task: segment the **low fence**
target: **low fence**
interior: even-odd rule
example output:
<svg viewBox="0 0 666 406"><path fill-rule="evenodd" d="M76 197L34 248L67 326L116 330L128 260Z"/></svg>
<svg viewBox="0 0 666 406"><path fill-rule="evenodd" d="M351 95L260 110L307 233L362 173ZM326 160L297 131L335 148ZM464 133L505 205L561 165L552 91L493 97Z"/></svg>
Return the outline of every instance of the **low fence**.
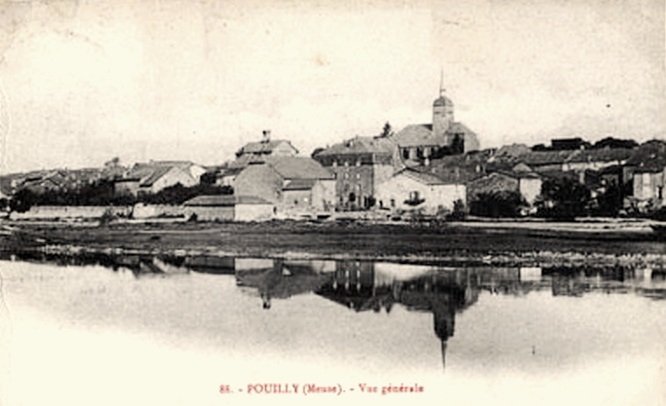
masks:
<svg viewBox="0 0 666 406"><path fill-rule="evenodd" d="M109 214L118 217L129 217L132 211L132 206L33 206L25 213L12 212L9 218L12 220L46 220L69 219L97 219Z"/></svg>
<svg viewBox="0 0 666 406"><path fill-rule="evenodd" d="M159 218L170 218L183 217L185 213L184 212L183 206L178 205L147 205L139 203L133 207L132 213L132 217L136 219Z"/></svg>

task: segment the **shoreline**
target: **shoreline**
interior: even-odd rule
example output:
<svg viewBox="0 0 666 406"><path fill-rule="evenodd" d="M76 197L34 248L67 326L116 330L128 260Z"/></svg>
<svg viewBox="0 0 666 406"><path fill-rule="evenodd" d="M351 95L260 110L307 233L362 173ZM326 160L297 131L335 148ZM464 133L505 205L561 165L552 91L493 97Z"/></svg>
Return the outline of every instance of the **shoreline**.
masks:
<svg viewBox="0 0 666 406"><path fill-rule="evenodd" d="M0 252L32 252L53 255L149 255L239 257L261 257L289 259L372 260L378 261L463 266L621 266L666 268L666 255L663 242L649 230L649 221L556 223L546 222L455 222L433 225L400 223L324 222L300 222L282 221L265 223L201 223L167 222L117 223L102 225L86 223L30 223L0 222Z"/></svg>

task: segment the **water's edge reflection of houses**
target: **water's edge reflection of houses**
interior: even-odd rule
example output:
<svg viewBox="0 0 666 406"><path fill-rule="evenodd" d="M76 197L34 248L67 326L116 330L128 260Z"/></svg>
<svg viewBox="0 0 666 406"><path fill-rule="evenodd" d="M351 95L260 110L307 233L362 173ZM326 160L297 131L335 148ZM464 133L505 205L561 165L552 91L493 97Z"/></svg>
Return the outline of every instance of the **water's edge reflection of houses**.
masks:
<svg viewBox="0 0 666 406"><path fill-rule="evenodd" d="M456 316L472 306L478 301L480 293L522 296L534 291L551 291L553 296L567 296L578 297L593 291L608 293L632 293L652 299L666 299L666 270L622 267L608 268L570 268L564 267L504 268L483 266L475 267L445 267L438 265L427 265L351 260L296 260L261 258L244 258L205 256L180 257L176 256L124 255L91 254L67 256L34 252L12 253L0 252L0 259L53 263L57 265L100 265L118 272L130 272L136 278L164 277L197 273L234 276L237 287L244 293L258 297L257 304L268 310L275 300L285 299L302 294L314 294L343 306L354 312L390 313L395 306L402 306L406 311L432 313L434 333L441 343L442 362L445 363L448 340L454 337Z"/></svg>

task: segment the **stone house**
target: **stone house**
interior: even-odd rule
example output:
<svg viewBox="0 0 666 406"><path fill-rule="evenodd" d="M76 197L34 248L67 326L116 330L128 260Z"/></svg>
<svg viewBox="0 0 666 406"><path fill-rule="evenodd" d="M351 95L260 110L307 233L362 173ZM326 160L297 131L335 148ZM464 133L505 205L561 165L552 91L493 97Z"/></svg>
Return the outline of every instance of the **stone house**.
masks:
<svg viewBox="0 0 666 406"><path fill-rule="evenodd" d="M335 202L335 175L311 158L301 157L273 156L268 156L252 162L237 175L234 184L234 194L241 196L253 196L261 198L274 204L278 212L291 211L309 211L332 210Z"/></svg>
<svg viewBox="0 0 666 406"><path fill-rule="evenodd" d="M519 192L528 204L532 205L541 192L542 179L539 175L533 172L525 171L527 172L514 171L510 172L506 171L494 172L483 177L467 183L467 195L468 201L474 201L479 194L507 191Z"/></svg>
<svg viewBox="0 0 666 406"><path fill-rule="evenodd" d="M152 161L147 163L137 163L122 177L114 181L114 190L116 194L125 195L132 195L136 196L140 194L156 193L168 187L180 184L186 187L190 187L199 184L201 175L205 172L205 168L187 161Z"/></svg>
<svg viewBox="0 0 666 406"><path fill-rule="evenodd" d="M666 201L665 197L664 188L666 184L666 167L664 168L640 168L635 170L633 174L633 197L641 201L651 201L657 207L663 206Z"/></svg>
<svg viewBox="0 0 666 406"><path fill-rule="evenodd" d="M317 152L312 158L335 174L336 180L335 190L336 198L336 208L341 209L367 209L373 207L375 203L376 186L390 178L394 172L394 154L396 146L390 137L355 137Z"/></svg>
<svg viewBox="0 0 666 406"><path fill-rule="evenodd" d="M409 168L405 168L377 187L378 207L393 210L421 210L426 214L436 214L440 209L453 210L455 201L460 200L466 204L466 184L447 181L434 175L417 171Z"/></svg>
<svg viewBox="0 0 666 406"><path fill-rule="evenodd" d="M287 140L272 140L270 130L265 130L261 141L247 143L235 153L238 158L244 156L295 156L298 154L298 150Z"/></svg>

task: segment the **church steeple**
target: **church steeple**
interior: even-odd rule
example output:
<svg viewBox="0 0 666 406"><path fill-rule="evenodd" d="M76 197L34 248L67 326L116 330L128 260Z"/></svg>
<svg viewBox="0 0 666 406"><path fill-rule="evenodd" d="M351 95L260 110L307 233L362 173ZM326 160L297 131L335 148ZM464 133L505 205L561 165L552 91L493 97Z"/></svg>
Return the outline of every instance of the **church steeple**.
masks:
<svg viewBox="0 0 666 406"><path fill-rule="evenodd" d="M433 102L433 111L432 130L434 135L444 135L454 120L453 111L453 103L449 98L445 96L445 89L443 83L443 70L441 70L440 75L439 97Z"/></svg>

